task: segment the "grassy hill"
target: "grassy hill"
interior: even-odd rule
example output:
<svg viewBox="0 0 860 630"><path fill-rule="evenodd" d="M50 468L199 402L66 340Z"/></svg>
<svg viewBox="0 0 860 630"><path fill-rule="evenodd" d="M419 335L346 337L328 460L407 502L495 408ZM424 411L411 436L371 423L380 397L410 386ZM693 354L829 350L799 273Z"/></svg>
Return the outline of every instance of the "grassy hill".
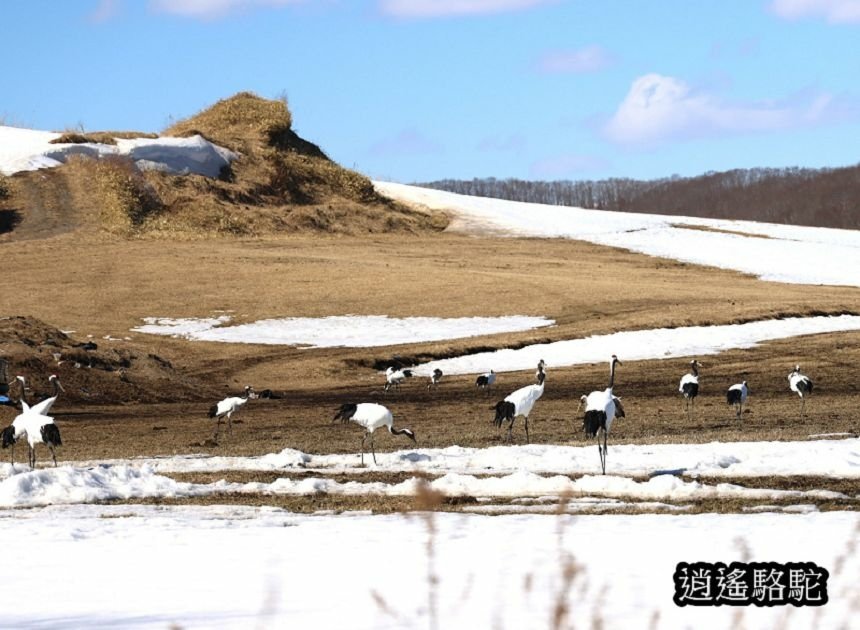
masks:
<svg viewBox="0 0 860 630"><path fill-rule="evenodd" d="M92 224L117 235L150 235L172 238L193 238L220 235L255 236L270 234L312 232L346 234L387 233L418 233L439 231L448 224L443 214L432 215L409 208L376 193L369 178L335 164L318 146L298 136L292 129L292 116L285 100L267 100L245 91L223 100L166 130L163 135L181 137L199 134L214 143L238 153L239 157L215 179L194 175L173 175L155 171L141 171L129 159L75 157L57 169L15 175L21 198L1 201L5 186L0 181L0 202L13 209L38 207L44 210L34 217L44 224L45 218L65 224ZM80 142L104 141L109 131L83 134L66 134L63 141ZM145 136L134 132L122 132L122 137Z"/></svg>

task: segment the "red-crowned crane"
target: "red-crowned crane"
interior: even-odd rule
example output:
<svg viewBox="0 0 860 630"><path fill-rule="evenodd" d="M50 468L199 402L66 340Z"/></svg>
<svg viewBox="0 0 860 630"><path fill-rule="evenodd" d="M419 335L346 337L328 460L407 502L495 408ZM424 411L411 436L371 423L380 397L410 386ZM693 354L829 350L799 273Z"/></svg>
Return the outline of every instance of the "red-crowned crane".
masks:
<svg viewBox="0 0 860 630"><path fill-rule="evenodd" d="M744 403L745 403L750 392L747 381L743 381L742 383L732 385L727 391L727 404L735 406L737 418L741 418Z"/></svg>
<svg viewBox="0 0 860 630"><path fill-rule="evenodd" d="M584 401L585 407L583 426L587 438L597 437L602 473L605 474L606 463L608 434L615 418L624 416L620 401L613 393L616 365L622 365L616 355L612 355L610 363L610 375L608 387L602 391L593 391L580 402L580 407ZM603 435L603 445L600 444L600 434L601 430Z"/></svg>
<svg viewBox="0 0 860 630"><path fill-rule="evenodd" d="M490 372L479 375L476 379L476 387L479 389L484 389L489 395L489 392L496 380L496 376L495 372L491 368Z"/></svg>
<svg viewBox="0 0 860 630"><path fill-rule="evenodd" d="M217 418L216 430L213 438L217 441L220 431L220 426L222 418L226 417L227 420L228 434L232 436L232 422L231 418L232 414L236 412L251 399L255 397L253 388L249 385L244 388L245 395L242 397L228 397L211 406L208 413L208 418Z"/></svg>
<svg viewBox="0 0 860 630"><path fill-rule="evenodd" d="M401 386L400 385L404 380L413 376L412 370L406 369L399 369L395 370L392 366L386 369L386 383L384 387L384 391L388 391L393 385L398 392Z"/></svg>
<svg viewBox="0 0 860 630"><path fill-rule="evenodd" d="M54 465L57 466L55 447L62 445L59 429L54 422L53 418L37 411L29 406L26 401L21 399L22 411L13 421L12 425L2 431L2 447L13 446L21 437L26 436L29 447L29 454L28 461L31 468L35 468L36 455L35 448L36 444L43 443L50 449ZM11 461L14 465L14 455Z"/></svg>
<svg viewBox="0 0 860 630"><path fill-rule="evenodd" d="M545 369L546 365L544 360L540 359L536 369L535 378L538 382L540 379L540 374L545 372Z"/></svg>
<svg viewBox="0 0 860 630"><path fill-rule="evenodd" d="M694 409L695 399L697 397L699 389L699 376L698 369L702 365L694 358L690 364L690 373L683 375L679 384L679 391L683 396L685 400L685 409L687 413L688 419L692 419Z"/></svg>
<svg viewBox="0 0 860 630"><path fill-rule="evenodd" d="M414 432L409 428L394 429L392 412L384 406L376 403L344 403L339 409L333 418L333 422L339 419L344 423L350 421L362 426L365 430L361 442L361 465L364 465L363 458L365 441L369 434L374 464L376 463L373 433L376 429L385 426L392 435L405 435L414 442L416 441Z"/></svg>
<svg viewBox="0 0 860 630"><path fill-rule="evenodd" d="M436 368L430 377L430 382L427 387L428 389L433 388L438 388L438 385L443 375L442 369Z"/></svg>
<svg viewBox="0 0 860 630"><path fill-rule="evenodd" d="M538 384L526 386L515 391L495 405L495 416L493 422L500 429L504 421L509 421L507 436L507 441L512 442L512 428L516 417L523 416L526 439L526 443L529 443L528 418L535 404L544 392L546 374L541 370L538 374Z"/></svg>
<svg viewBox="0 0 860 630"><path fill-rule="evenodd" d="M788 376L789 385L791 390L797 393L801 399L802 403L801 410L801 417L803 417L805 409L805 404L806 396L812 393L813 389L813 383L810 378L802 374L800 370L800 366L796 365L793 371Z"/></svg>

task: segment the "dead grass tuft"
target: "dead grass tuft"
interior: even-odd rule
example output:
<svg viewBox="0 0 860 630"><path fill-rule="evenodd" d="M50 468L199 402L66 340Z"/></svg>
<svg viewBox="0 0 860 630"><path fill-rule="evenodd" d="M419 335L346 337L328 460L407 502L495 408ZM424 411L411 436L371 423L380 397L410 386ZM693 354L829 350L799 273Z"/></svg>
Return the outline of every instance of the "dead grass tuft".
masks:
<svg viewBox="0 0 860 630"><path fill-rule="evenodd" d="M118 157L108 157L96 160L81 156L73 156L68 162L67 167L75 180L88 182L88 186L80 191L83 203L89 205L93 214L97 216L101 228L110 233L120 235L130 235L139 230L146 220L162 210L160 200L131 160Z"/></svg>
<svg viewBox="0 0 860 630"><path fill-rule="evenodd" d="M52 144L79 144L92 143L112 145L117 145L116 139L157 138L158 134L132 131L115 131L93 132L69 131L59 137L49 142Z"/></svg>

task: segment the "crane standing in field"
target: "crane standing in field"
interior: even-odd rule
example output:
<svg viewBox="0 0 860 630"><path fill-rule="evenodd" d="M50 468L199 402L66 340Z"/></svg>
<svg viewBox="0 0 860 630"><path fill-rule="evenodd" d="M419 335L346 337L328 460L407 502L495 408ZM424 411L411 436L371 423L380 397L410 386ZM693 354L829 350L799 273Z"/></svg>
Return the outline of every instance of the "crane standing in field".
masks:
<svg viewBox="0 0 860 630"><path fill-rule="evenodd" d="M741 383L732 385L727 391L727 404L735 406L737 418L740 419L743 411L743 406L747 399L750 391L746 380Z"/></svg>
<svg viewBox="0 0 860 630"><path fill-rule="evenodd" d="M613 393L616 365L622 365L616 355L612 355L610 363L610 375L608 387L602 391L594 391L581 399L580 406L585 403L585 412L583 420L583 425L587 438L597 437L602 473L605 474L606 463L608 434L615 417L624 417L624 412L619 399ZM600 443L600 431L603 435L603 444Z"/></svg>
<svg viewBox="0 0 860 630"><path fill-rule="evenodd" d="M813 392L813 383L810 378L802 374L800 370L800 365L796 365L794 369L788 376L789 385L791 390L797 393L801 399L802 403L801 408L801 417L803 417L805 410L805 405L806 397Z"/></svg>
<svg viewBox="0 0 860 630"><path fill-rule="evenodd" d="M480 375L476 378L476 388L485 390L489 395L489 392L496 380L496 376L495 372L491 368L490 372L484 373Z"/></svg>
<svg viewBox="0 0 860 630"><path fill-rule="evenodd" d="M495 407L495 416L493 423L500 428L505 420L509 421L507 436L507 441L512 442L512 428L516 417L523 416L526 436L526 443L529 443L528 418L536 402L543 395L546 375L541 365L537 375L538 384L526 386L515 391L503 400L498 402Z"/></svg>
<svg viewBox="0 0 860 630"><path fill-rule="evenodd" d="M409 428L395 429L393 425L393 415L387 408L376 403L344 403L338 410L333 418L333 422L339 419L344 423L350 421L362 426L365 430L361 442L361 465L364 465L363 457L365 442L369 434L371 448L374 464L376 464L374 441L374 431L378 428L385 426L392 435L405 435L414 442L416 441L414 432Z"/></svg>
<svg viewBox="0 0 860 630"><path fill-rule="evenodd" d="M255 397L253 388L249 384L244 388L245 393L244 397L228 397L211 406L208 413L208 418L217 418L216 430L214 436L216 441L220 433L220 427L222 418L226 417L227 420L228 434L232 436L232 423L231 416L235 413L251 399Z"/></svg>
<svg viewBox="0 0 860 630"><path fill-rule="evenodd" d="M14 464L14 447L18 440L26 435L29 446L29 455L28 460L31 467L35 467L35 444L44 443L50 449L55 467L57 465L55 447L63 445L59 429L54 422L53 418L47 415L63 388L56 375L51 375L48 380L54 385L54 395L41 401L31 407L26 401L26 382L24 377L19 375L15 377L21 386L20 402L22 407L22 413L15 418L10 426L5 428L0 435L0 445L4 448L11 447L10 456L10 462Z"/></svg>
<svg viewBox="0 0 860 630"><path fill-rule="evenodd" d="M702 365L694 358L690 364L690 373L683 375L679 384L679 391L683 396L685 400L685 408L689 420L691 420L693 415L695 402L699 389L699 376L698 369Z"/></svg>
<svg viewBox="0 0 860 630"><path fill-rule="evenodd" d="M428 389L433 388L438 388L439 383L443 375L442 369L436 368L433 372L430 377L430 382L427 387Z"/></svg>

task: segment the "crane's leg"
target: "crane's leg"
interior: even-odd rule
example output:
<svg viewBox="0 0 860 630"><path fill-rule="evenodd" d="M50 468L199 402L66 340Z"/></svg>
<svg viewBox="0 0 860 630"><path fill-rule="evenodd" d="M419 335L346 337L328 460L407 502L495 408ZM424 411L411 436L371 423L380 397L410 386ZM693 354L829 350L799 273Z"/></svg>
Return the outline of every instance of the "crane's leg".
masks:
<svg viewBox="0 0 860 630"><path fill-rule="evenodd" d="M232 422L231 415L232 417L232 412L228 412L227 417L228 435L232 436Z"/></svg>
<svg viewBox="0 0 860 630"><path fill-rule="evenodd" d="M216 429L213 438L216 442L220 433L220 430L221 418L219 415L217 418Z"/></svg>
<svg viewBox="0 0 860 630"><path fill-rule="evenodd" d="M374 464L376 465L375 450L374 441L374 437L372 433L371 435L371 447Z"/></svg>
<svg viewBox="0 0 860 630"><path fill-rule="evenodd" d="M695 398L692 398L691 401L690 419L692 422L693 415L694 417L695 402Z"/></svg>
<svg viewBox="0 0 860 630"><path fill-rule="evenodd" d="M49 443L49 447L53 461L54 467L57 467L57 463L54 445Z"/></svg>
<svg viewBox="0 0 860 630"><path fill-rule="evenodd" d="M362 435L361 446L361 466L364 466L363 457L364 450L364 446L367 434Z"/></svg>
<svg viewBox="0 0 860 630"><path fill-rule="evenodd" d="M516 417L512 418L510 424L508 428L507 441L508 443L512 443L512 428L515 422L515 418Z"/></svg>
<svg viewBox="0 0 860 630"><path fill-rule="evenodd" d="M528 444L530 443L529 439L528 422L528 418L529 417L525 416L524 422L526 437L526 443Z"/></svg>
<svg viewBox="0 0 860 630"><path fill-rule="evenodd" d="M31 446L29 446L29 462L31 469L35 469L35 448Z"/></svg>
<svg viewBox="0 0 860 630"><path fill-rule="evenodd" d="M603 437L603 455L602 468L602 472L605 476L606 461L608 453L608 447L607 443L608 435L608 431L604 428Z"/></svg>
<svg viewBox="0 0 860 630"><path fill-rule="evenodd" d="M801 413L801 419L804 415L805 409L805 398L803 395L801 398L802 402Z"/></svg>

